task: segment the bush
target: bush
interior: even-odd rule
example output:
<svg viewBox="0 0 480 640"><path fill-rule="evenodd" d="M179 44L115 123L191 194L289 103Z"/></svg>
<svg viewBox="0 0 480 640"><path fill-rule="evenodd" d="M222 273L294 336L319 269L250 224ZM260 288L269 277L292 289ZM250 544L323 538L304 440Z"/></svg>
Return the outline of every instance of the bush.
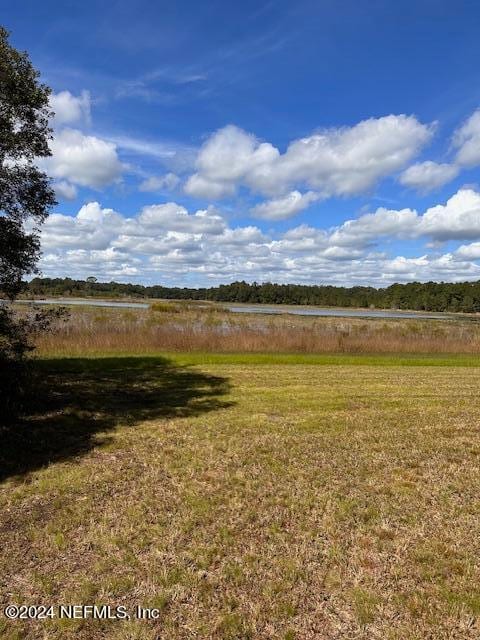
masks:
<svg viewBox="0 0 480 640"><path fill-rule="evenodd" d="M23 412L35 394L35 389L32 388L28 355L34 348L33 340L37 333L52 330L52 320L65 320L69 317L66 308L62 307L54 309L41 310L33 306L20 313L14 311L9 305L2 303L0 308L0 426L10 423L17 416Z"/></svg>
<svg viewBox="0 0 480 640"><path fill-rule="evenodd" d="M155 302L150 305L150 310L154 312L169 313L177 313L180 311L180 307L176 304L164 302Z"/></svg>

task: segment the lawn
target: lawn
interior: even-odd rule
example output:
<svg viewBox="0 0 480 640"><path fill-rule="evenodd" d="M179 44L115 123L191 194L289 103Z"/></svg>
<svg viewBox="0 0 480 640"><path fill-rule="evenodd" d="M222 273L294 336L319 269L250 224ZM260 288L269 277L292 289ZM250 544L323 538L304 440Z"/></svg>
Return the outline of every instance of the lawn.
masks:
<svg viewBox="0 0 480 640"><path fill-rule="evenodd" d="M82 620L8 621L0 616L0 636L6 640L131 639L358 639L405 640L478 638L480 633L480 443L479 368L474 357L305 356L169 354L149 357L45 358L36 363L39 379L37 405L24 423L2 434L0 497L0 604L86 604L155 607L161 611L158 620ZM51 385L55 392L44 396L43 383Z"/></svg>

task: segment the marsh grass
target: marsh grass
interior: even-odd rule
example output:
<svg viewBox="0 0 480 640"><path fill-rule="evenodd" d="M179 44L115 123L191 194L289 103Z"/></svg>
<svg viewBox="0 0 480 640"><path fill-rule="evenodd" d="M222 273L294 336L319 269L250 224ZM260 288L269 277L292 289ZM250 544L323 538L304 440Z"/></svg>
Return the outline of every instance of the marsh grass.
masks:
<svg viewBox="0 0 480 640"><path fill-rule="evenodd" d="M289 315L267 316L228 313L213 305L196 305L158 302L149 310L130 310L82 308L73 309L70 321L61 325L55 335L40 336L38 344L41 353L62 354L114 353L182 352L245 352L344 353L352 354L381 353L480 353L480 323L476 319L436 320L390 319L324 318L301 317Z"/></svg>
<svg viewBox="0 0 480 640"><path fill-rule="evenodd" d="M6 640L94 640L185 640L193 638L219 640L336 640L475 639L479 637L480 596L479 405L480 367L447 366L455 357L404 357L404 366L394 366L394 356L235 354L181 354L167 358L52 358L36 362L40 375L56 390L50 404L41 402L27 419L32 430L22 431L28 451L11 448L0 489L0 608L8 603L90 603L160 608L159 621L60 620L0 622L0 636ZM419 366L427 361L445 366Z"/></svg>

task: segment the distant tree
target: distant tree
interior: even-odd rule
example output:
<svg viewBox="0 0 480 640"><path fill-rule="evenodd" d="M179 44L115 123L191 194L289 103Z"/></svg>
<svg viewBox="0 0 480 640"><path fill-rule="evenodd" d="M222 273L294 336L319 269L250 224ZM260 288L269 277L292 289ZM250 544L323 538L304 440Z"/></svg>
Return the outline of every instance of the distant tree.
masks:
<svg viewBox="0 0 480 640"><path fill-rule="evenodd" d="M340 307L369 307L381 309L398 309L428 311L459 311L471 313L480 313L480 282L448 283L437 283L433 282L421 283L394 284L386 288L361 287L357 286L349 288L326 285L309 285L289 284L233 282L216 287L195 289L189 288L165 287L160 285L148 286L110 282L89 282L85 280L74 280L70 278L35 278L26 286L31 295L88 295L130 296L146 298L184 299L207 300L222 302L232 302L282 304L298 304Z"/></svg>
<svg viewBox="0 0 480 640"><path fill-rule="evenodd" d="M0 406L5 413L13 411L18 401L18 394L22 389L21 377L24 356L32 347L29 337L36 326L45 329L46 315L39 312L17 318L10 305L22 288L22 280L25 275L35 272L40 252L39 229L55 202L54 194L47 176L35 164L36 159L51 155L48 145L51 134L49 119L52 115L49 106L50 89L38 81L39 73L34 69L26 52L17 51L9 42L9 32L0 26L0 299Z"/></svg>
<svg viewBox="0 0 480 640"><path fill-rule="evenodd" d="M86 278L86 282L90 284L95 284L97 282L97 278L93 276L90 276Z"/></svg>

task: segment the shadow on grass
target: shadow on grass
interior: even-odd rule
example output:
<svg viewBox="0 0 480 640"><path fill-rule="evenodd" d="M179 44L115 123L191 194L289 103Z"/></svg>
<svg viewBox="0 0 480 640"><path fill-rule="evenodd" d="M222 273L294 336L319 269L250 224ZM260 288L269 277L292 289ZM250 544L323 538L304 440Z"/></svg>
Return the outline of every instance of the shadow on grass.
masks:
<svg viewBox="0 0 480 640"><path fill-rule="evenodd" d="M33 362L34 376L37 381L35 393L26 416L22 421L7 428L0 428L0 481L15 475L22 475L44 466L86 453L95 446L108 442L110 438L105 433L121 425L133 426L143 420L193 416L227 407L232 405L220 398L230 390L228 379L210 375L189 367L181 367L162 357L115 357L111 358L94 358L50 359Z"/></svg>

